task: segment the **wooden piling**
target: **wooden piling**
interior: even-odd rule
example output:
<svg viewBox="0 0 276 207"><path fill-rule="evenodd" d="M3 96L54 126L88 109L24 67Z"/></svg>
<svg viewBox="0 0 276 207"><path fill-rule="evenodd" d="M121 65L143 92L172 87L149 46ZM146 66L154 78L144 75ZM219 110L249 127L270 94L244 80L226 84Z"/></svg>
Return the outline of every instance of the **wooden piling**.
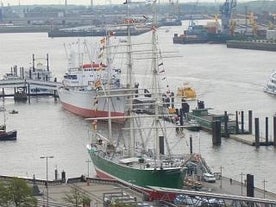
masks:
<svg viewBox="0 0 276 207"><path fill-rule="evenodd" d="M239 132L239 128L238 119L238 111L236 111L236 134L240 133Z"/></svg>
<svg viewBox="0 0 276 207"><path fill-rule="evenodd" d="M227 112L226 110L224 113L224 137L229 138L228 125L228 120L229 122Z"/></svg>
<svg viewBox="0 0 276 207"><path fill-rule="evenodd" d="M212 123L212 139L213 145L221 145L221 122L218 120L214 121Z"/></svg>
<svg viewBox="0 0 276 207"><path fill-rule="evenodd" d="M276 146L276 115L274 115L273 118L273 144L275 148Z"/></svg>
<svg viewBox="0 0 276 207"><path fill-rule="evenodd" d="M252 133L252 116L253 118L252 114L252 110L249 110L248 113L248 122L249 126L248 124L249 132L251 135Z"/></svg>
<svg viewBox="0 0 276 207"><path fill-rule="evenodd" d="M244 134L244 111L241 111L241 133Z"/></svg>
<svg viewBox="0 0 276 207"><path fill-rule="evenodd" d="M265 120L265 142L268 147L268 127L269 129L268 124L268 117L266 117Z"/></svg>
<svg viewBox="0 0 276 207"><path fill-rule="evenodd" d="M255 118L255 144L256 148L259 148L260 144L260 140L258 139L260 139L259 130L259 118Z"/></svg>

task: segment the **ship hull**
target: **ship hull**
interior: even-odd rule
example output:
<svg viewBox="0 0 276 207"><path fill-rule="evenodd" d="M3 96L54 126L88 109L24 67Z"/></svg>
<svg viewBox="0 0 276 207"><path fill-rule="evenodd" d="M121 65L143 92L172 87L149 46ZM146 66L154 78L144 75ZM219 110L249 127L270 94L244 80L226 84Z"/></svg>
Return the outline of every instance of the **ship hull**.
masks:
<svg viewBox="0 0 276 207"><path fill-rule="evenodd" d="M152 168L140 168L142 169L135 168L115 162L109 159L105 159L104 157L100 155L101 151L98 151L92 148L88 149L91 159L94 165L96 171L97 177L104 179L112 179L117 180L129 186L131 186L144 192L149 196L149 200L159 199L161 195L154 193L150 186L163 187L176 189L180 189L183 187L183 183L185 175L185 171L180 168L166 168L162 169Z"/></svg>
<svg viewBox="0 0 276 207"><path fill-rule="evenodd" d="M108 110L109 106L107 98L99 98L95 90L81 90L67 89L63 87L58 89L58 95L61 103L64 109L72 113L80 116L86 118L104 117L108 117ZM111 116L124 116L125 104L126 100L122 93L122 96L117 96L111 98ZM121 120L116 120L119 121ZM117 94L118 95L118 91Z"/></svg>
<svg viewBox="0 0 276 207"><path fill-rule="evenodd" d="M16 130L12 130L14 131L2 132L0 134L0 141L12 141L17 139L17 132Z"/></svg>

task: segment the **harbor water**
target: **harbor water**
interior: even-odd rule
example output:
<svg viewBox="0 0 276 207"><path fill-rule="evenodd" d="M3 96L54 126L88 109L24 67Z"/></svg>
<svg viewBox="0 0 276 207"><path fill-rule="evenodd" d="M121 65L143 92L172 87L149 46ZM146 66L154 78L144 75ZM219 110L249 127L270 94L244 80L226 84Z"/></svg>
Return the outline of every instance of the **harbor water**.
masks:
<svg viewBox="0 0 276 207"><path fill-rule="evenodd" d="M272 139L272 118L276 111L275 105L276 97L262 92L267 79L276 66L276 52L234 49L226 48L226 45L209 44L177 45L172 43L173 33L183 33L183 26L159 28L158 41L163 52L162 62L166 78L162 79L171 91L175 91L187 81L196 91L199 99L204 101L206 107L213 108L211 112L220 114L226 111L233 114L237 111L244 111L247 118L247 110L253 110L253 117L260 118L260 126L261 136L265 137L265 117L269 117L269 139ZM12 176L46 178L46 160L39 157L43 156L55 156L48 160L49 179L54 179L54 170L57 169L59 174L64 170L67 177L76 177L82 175L94 176L95 172L86 151L86 145L90 140L91 134L89 122L62 109L61 104L52 97L32 97L29 103L15 103L13 98L5 98L5 104L7 111L14 109L18 111L18 114L8 114L7 129L18 129L18 141L0 142L0 175L8 175ZM222 138L222 144L218 147L212 146L211 135L205 132L193 132L185 131L185 136L182 141L183 145L177 150L189 151L189 137L193 136L193 151L201 154L214 172L221 172L225 176L239 181L246 179L245 174L253 174L255 179L255 186L262 189L265 183L265 189L276 193L276 178L273 174L276 170L276 152L273 146L256 148L230 139ZM51 69L58 81L62 81L62 76L66 72L67 60L64 44L76 42L79 38L48 38L46 33L34 33L30 34L0 34L0 70L1 76L8 72L13 65L31 67L32 53L37 57L45 57L49 54ZM146 74L150 67L150 60L143 60L143 64L137 60L138 64L134 64L134 72L141 85L149 81ZM150 33L133 37L133 42L150 42ZM101 37L89 37L95 41L99 41Z"/></svg>

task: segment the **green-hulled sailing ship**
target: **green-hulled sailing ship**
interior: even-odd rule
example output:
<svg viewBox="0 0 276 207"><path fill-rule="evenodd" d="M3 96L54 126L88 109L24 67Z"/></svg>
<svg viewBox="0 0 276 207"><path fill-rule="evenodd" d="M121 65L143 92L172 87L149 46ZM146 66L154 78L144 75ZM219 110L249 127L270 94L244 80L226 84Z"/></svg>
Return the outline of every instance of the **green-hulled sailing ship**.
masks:
<svg viewBox="0 0 276 207"><path fill-rule="evenodd" d="M151 199L156 199L151 186L182 189L186 173L186 169L185 165L192 155L181 154L173 155L167 142L170 138L166 133L167 129L164 125L169 123L164 121L164 116L169 116L169 113L165 115L161 96L159 80L161 79L158 67L160 63L159 53L157 43L156 25L153 24L152 35L152 58L152 73L153 79L151 97L147 97L152 100L146 103L150 103L155 113L152 115L137 114L133 112L133 101L136 94L129 94L128 114L127 118L128 122L125 127L124 142L120 144L120 139L116 140L112 139L111 121L108 118L109 134L107 138L96 131L93 142L87 146L88 151L95 168L96 174L99 178L114 179L134 188L139 189L151 195ZM132 64L131 39L129 34L127 42L128 48L129 65L128 72L131 77L132 72L131 69ZM96 120L93 118L94 129L96 129ZM129 86L132 86L132 78L129 79ZM154 9L156 2L152 1L152 5ZM147 126L142 126L142 123L146 123ZM139 126L136 126L138 122Z"/></svg>

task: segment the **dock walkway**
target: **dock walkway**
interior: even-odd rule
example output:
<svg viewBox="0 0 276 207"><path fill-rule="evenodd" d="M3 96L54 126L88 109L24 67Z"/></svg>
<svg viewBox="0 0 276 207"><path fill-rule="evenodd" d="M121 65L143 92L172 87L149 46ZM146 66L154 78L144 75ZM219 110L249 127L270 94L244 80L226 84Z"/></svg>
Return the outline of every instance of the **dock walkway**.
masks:
<svg viewBox="0 0 276 207"><path fill-rule="evenodd" d="M81 192L85 193L92 201L92 206L103 207L104 194L113 194L121 192L125 193L131 197L137 199L137 202L143 203L147 206L142 194L131 189L131 187L124 186L118 183L100 182L93 182L89 183L81 182L77 182L72 184L65 183L63 184L49 186L49 204L64 203L64 198L66 194L70 193L73 189L77 189ZM188 189L184 188L184 193L187 189L190 195L195 195L199 194L208 195L209 193L216 196L229 201L233 197L233 201L238 199L245 200L249 200L254 199L261 203L270 203L266 206L271 206L276 205L276 194L263 189L254 188L254 198L248 197L246 196L247 192L247 188L245 184L235 180L230 181L230 178L224 177L220 177L223 179L219 179L214 183L202 182L202 188L198 191L192 189ZM43 192L44 196L38 196L40 203L45 203L45 195L46 190L45 186L40 184L39 189ZM154 203L153 202L152 206L162 206L164 205ZM179 192L181 195L181 190Z"/></svg>

